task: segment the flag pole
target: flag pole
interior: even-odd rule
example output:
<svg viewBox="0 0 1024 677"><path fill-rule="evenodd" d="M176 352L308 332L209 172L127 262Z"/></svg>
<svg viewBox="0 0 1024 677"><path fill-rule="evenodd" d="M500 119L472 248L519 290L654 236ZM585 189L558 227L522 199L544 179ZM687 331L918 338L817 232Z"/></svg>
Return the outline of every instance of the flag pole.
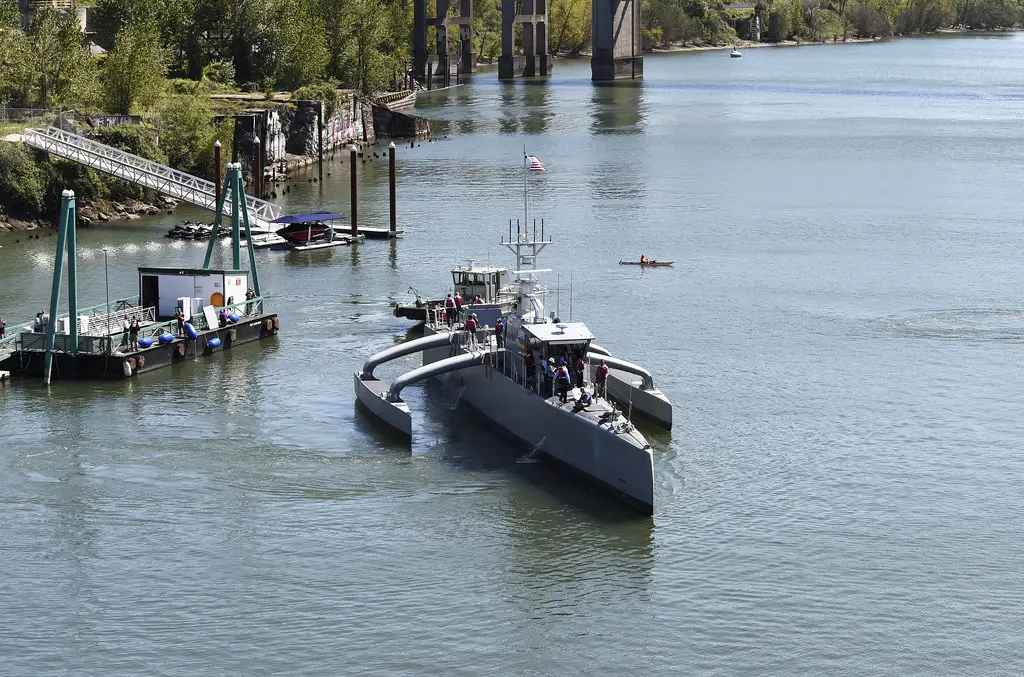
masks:
<svg viewBox="0 0 1024 677"><path fill-rule="evenodd" d="M528 201L527 176L528 172L527 168L528 156L526 150L526 145L524 142L524 163L523 165L524 171L523 175L524 179L524 224L528 225L529 221L528 216Z"/></svg>

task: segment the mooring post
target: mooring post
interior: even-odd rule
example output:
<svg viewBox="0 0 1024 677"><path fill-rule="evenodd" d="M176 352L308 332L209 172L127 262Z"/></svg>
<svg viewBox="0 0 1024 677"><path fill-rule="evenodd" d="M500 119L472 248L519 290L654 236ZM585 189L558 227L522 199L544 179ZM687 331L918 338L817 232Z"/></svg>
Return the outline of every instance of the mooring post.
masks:
<svg viewBox="0 0 1024 677"><path fill-rule="evenodd" d="M351 234L354 239L358 236L358 210L357 187L357 146L353 143L350 148L350 192L351 212L350 216L351 222Z"/></svg>
<svg viewBox="0 0 1024 677"><path fill-rule="evenodd" d="M68 214L67 236L69 297L69 318L70 350L72 354L78 354L78 319L77 296L77 252L76 219L76 202L72 192L72 196L69 200L67 208Z"/></svg>
<svg viewBox="0 0 1024 677"><path fill-rule="evenodd" d="M57 240L53 279L49 312L49 321L46 327L46 332L44 370L44 383L49 386L51 373L56 329L56 321L59 302L60 289L63 276L63 267L69 221L69 206L74 204L74 192L70 190L63 190L62 195L62 201Z"/></svg>
<svg viewBox="0 0 1024 677"><path fill-rule="evenodd" d="M232 256L233 270L240 270L240 208L239 203L245 201L245 196L243 184L241 176L241 163L236 163L229 166L229 178L232 179Z"/></svg>
<svg viewBox="0 0 1024 677"><path fill-rule="evenodd" d="M317 137L318 159L318 165L319 183L323 184L323 140L324 124L323 101L318 101L317 122Z"/></svg>
<svg viewBox="0 0 1024 677"><path fill-rule="evenodd" d="M396 144L392 141L389 145L389 184L390 206L390 237L396 237L397 227L396 188Z"/></svg>
<svg viewBox="0 0 1024 677"><path fill-rule="evenodd" d="M262 145L258 134L254 141L254 158L255 162L254 179L254 194L257 199L262 199L262 185L263 181L262 158Z"/></svg>
<svg viewBox="0 0 1024 677"><path fill-rule="evenodd" d="M255 257L254 248L247 204L243 199L240 206L244 228L248 251L251 283L252 288L256 296L261 296L259 279ZM239 187L242 187L241 174L240 171L237 180ZM237 241L235 246L237 247Z"/></svg>
<svg viewBox="0 0 1024 677"><path fill-rule="evenodd" d="M222 172L221 142L217 140L214 145L215 161L215 205L221 204L222 186L223 177Z"/></svg>
<svg viewBox="0 0 1024 677"><path fill-rule="evenodd" d="M232 176L230 170L233 163L228 165L229 169L229 173L227 178L224 183L223 188L218 188L219 197L215 206L215 213L203 267L205 269L209 269L211 264L213 252L218 239L219 230L221 226L223 218L223 207L226 197L227 189L231 187L233 194L235 191L231 184Z"/></svg>

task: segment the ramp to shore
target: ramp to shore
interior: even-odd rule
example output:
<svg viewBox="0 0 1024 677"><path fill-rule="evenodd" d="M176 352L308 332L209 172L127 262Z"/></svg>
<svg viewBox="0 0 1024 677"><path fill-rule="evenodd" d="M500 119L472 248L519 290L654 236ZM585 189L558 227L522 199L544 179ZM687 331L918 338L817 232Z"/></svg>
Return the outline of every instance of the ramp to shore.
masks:
<svg viewBox="0 0 1024 677"><path fill-rule="evenodd" d="M27 128L18 140L29 146L58 157L82 164L96 170L159 192L168 196L211 211L216 210L216 186L212 182L55 127L40 129ZM274 229L270 222L279 217L281 209L279 205L246 195L245 200L248 207L251 231L256 232L270 232ZM231 199L230 190L223 204L223 213L230 217Z"/></svg>

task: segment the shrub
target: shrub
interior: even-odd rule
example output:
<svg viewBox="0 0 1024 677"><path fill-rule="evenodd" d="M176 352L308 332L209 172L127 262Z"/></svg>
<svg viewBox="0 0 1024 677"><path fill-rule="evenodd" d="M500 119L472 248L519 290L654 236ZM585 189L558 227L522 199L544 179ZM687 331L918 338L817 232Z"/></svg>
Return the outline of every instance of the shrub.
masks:
<svg viewBox="0 0 1024 677"><path fill-rule="evenodd" d="M0 210L8 210L11 215L28 217L35 216L43 206L45 191L44 177L31 153L23 145L0 141Z"/></svg>

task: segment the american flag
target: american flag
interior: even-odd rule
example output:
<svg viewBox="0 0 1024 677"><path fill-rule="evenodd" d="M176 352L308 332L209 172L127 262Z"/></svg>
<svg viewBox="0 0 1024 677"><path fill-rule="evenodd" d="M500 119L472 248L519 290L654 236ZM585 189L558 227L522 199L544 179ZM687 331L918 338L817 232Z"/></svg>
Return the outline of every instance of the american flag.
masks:
<svg viewBox="0 0 1024 677"><path fill-rule="evenodd" d="M527 155L527 159L529 163L529 171L546 171L545 168L539 158L535 156Z"/></svg>

